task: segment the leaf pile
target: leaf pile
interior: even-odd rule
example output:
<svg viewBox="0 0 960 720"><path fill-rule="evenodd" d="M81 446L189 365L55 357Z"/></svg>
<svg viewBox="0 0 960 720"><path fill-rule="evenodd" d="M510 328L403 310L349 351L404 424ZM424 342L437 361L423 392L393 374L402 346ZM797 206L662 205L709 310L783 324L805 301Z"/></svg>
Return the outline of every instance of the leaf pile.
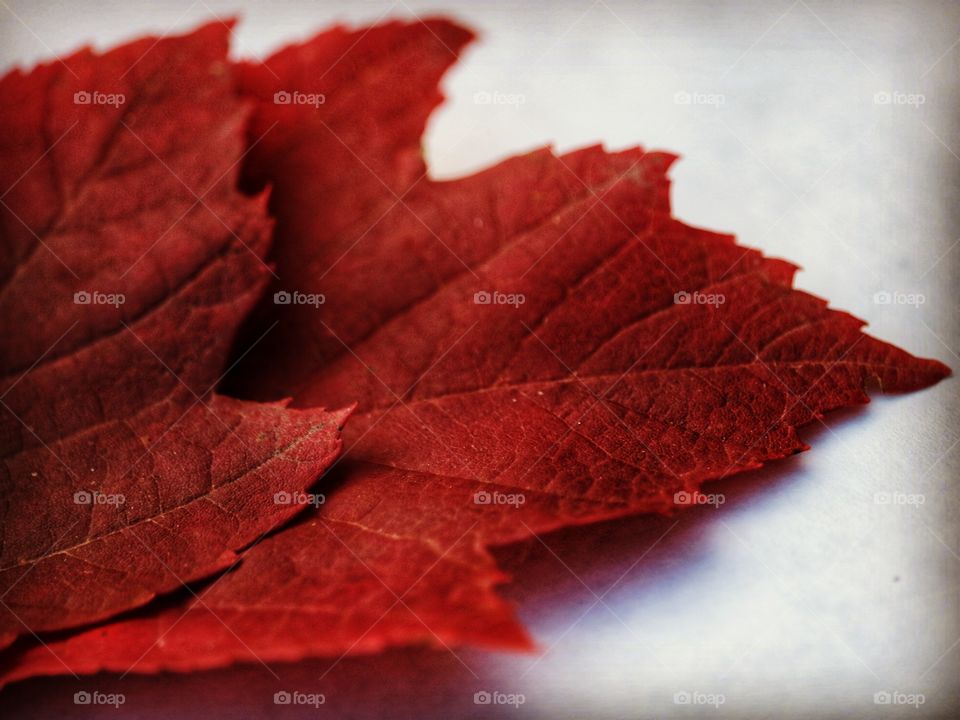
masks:
<svg viewBox="0 0 960 720"><path fill-rule="evenodd" d="M532 642L494 586L505 581L488 549L566 526L696 503L701 484L807 449L795 430L836 408L867 402L867 385L895 392L924 388L950 373L940 362L918 358L862 333L863 322L791 287L796 267L737 245L732 237L688 226L671 216L668 173L675 156L636 149L613 153L596 146L563 155L541 149L452 182L432 181L420 153L421 133L440 98L438 83L473 35L446 20L333 29L257 64L226 61L230 28L217 22L180 38L144 38L100 56L87 51L0 80L2 278L0 380L0 523L0 683L42 674L204 669L241 661L286 661L418 643L524 649Z"/></svg>

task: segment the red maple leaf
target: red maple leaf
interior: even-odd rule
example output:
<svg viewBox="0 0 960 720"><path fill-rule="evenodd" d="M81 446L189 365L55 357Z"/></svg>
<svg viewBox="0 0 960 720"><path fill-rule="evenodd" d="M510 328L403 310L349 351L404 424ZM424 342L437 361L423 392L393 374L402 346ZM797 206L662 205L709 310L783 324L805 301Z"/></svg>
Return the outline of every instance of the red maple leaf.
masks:
<svg viewBox="0 0 960 720"><path fill-rule="evenodd" d="M796 267L735 245L733 238L686 226L670 216L666 174L673 156L636 150L612 154L595 147L559 157L547 149L518 157L471 177L447 183L430 180L419 154L420 133L439 97L435 85L471 34L443 20L346 32L339 28L241 71L241 91L257 100L245 173L248 188L273 187L279 291L325 296L325 304L267 306L264 313L280 322L233 386L261 398L290 394L300 406L360 402L345 432L347 451L320 512L249 550L240 566L185 603L168 604L41 647L25 648L8 660L4 679L64 671L198 669L244 660L292 660L309 655L337 655L417 642L521 648L530 642L492 586L504 579L486 549L564 526L698 502L699 485L804 449L795 429L835 408L868 401L864 388L873 381L888 392L929 386L950 372L940 362L919 359L861 332L862 322L791 286Z"/></svg>
<svg viewBox="0 0 960 720"><path fill-rule="evenodd" d="M275 494L303 490L338 455L344 414L240 401L212 393L224 371L236 329L263 290L270 273L260 257L268 247L270 228L262 197L244 197L235 188L248 109L235 95L226 56L229 28L217 22L183 38L146 38L99 56L86 51L26 73L15 71L0 80L0 101L2 276L0 374L0 440L1 446L0 647L19 635L68 628L106 618L232 565L238 551L303 508L295 503L278 503Z"/></svg>

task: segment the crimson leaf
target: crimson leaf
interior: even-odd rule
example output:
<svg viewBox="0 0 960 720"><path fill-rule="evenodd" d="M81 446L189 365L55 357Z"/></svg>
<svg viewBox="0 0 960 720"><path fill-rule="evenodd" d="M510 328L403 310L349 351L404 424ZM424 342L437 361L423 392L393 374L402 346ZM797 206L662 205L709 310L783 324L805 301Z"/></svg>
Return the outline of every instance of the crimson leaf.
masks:
<svg viewBox="0 0 960 720"><path fill-rule="evenodd" d="M243 402L212 393L224 371L236 328L261 293L271 273L260 257L268 247L270 228L262 197L244 197L235 188L247 111L232 90L232 73L226 58L229 27L216 23L180 38L145 38L102 55L84 51L27 73L15 71L0 80L0 185L4 190L0 212L2 238L0 318L4 341L0 350L0 495L0 647L18 635L71 627L106 618L234 563L235 553L298 511L300 505L275 503L275 494L307 487L340 451L338 430L346 414Z"/></svg>

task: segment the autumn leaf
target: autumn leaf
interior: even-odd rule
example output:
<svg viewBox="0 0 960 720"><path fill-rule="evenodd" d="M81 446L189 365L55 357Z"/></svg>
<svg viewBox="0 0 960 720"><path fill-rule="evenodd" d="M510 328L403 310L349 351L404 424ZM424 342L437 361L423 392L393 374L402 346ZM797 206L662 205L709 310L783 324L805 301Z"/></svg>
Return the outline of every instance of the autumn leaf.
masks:
<svg viewBox="0 0 960 720"><path fill-rule="evenodd" d="M318 544L332 534L365 562L391 544L420 543L434 552L413 592L443 577L447 559L469 549L477 578L487 577L493 561L481 550L572 524L649 511L667 512L702 501L700 485L806 449L795 429L836 408L866 402L869 384L894 392L926 387L950 372L938 361L922 360L862 332L863 322L792 286L796 267L737 245L732 237L689 227L671 216L666 175L674 156L635 149L612 154L593 147L563 156L541 149L459 181L434 182L415 149L436 96L433 84L410 89L413 78L431 82L455 57L468 36L445 23L386 26L364 37L333 34L244 70L242 87L259 101L253 131L277 122L279 131L252 149L244 174L251 188L271 183L280 291L326 296L323 307L285 306L274 315L282 326L247 364L235 387L258 397L292 395L297 406L358 401L358 410L345 430L345 457L336 469L341 488L315 524ZM440 613L441 584L419 604L401 603L425 621L408 634L407 642L457 643ZM274 104L278 90L326 97L321 107ZM396 635L371 602L369 633L396 643ZM493 622L485 644L513 646L519 634ZM389 564L367 564L393 595L403 593ZM350 595L354 575L325 572L316 580ZM488 595L473 593L475 619L494 606ZM354 41L360 49L351 64L334 63ZM345 635L342 652L374 640ZM413 43L423 66L405 60ZM361 532L332 520L346 515Z"/></svg>
<svg viewBox="0 0 960 720"><path fill-rule="evenodd" d="M301 504L276 502L275 494L303 490L337 457L344 414L240 401L213 393L224 372L238 325L262 293L270 271L263 261L271 229L262 197L244 197L235 188L249 110L233 91L231 68L226 61L229 27L216 22L182 38L145 38L99 56L87 50L28 72L13 71L0 81L0 166L2 251L0 429L1 453L0 646L17 636L68 628L107 618L234 564L239 551L300 510Z"/></svg>
<svg viewBox="0 0 960 720"><path fill-rule="evenodd" d="M440 489L411 482L391 486L379 484L376 475L366 475L346 493L328 498L322 517L312 517L263 541L246 554L236 569L177 602L157 602L131 615L64 637L48 638L44 645L33 643L12 647L0 662L0 685L31 676L104 671L149 673L161 670L190 671L214 668L237 662L290 662L306 657L378 652L390 646L422 642L436 645L469 643L481 647L521 650L533 647L510 605L497 596L492 586L507 579L482 549L466 542L447 541L455 546L441 553L429 544L432 537L444 542L457 525L436 514L426 514L423 537L398 537L385 543L380 519L385 511L392 516L391 526L400 525L396 507L423 515L423 493ZM454 499L453 519L475 523L470 507L441 492L434 501L439 505ZM368 510L371 530L359 518ZM386 492L398 505L382 503Z"/></svg>
<svg viewBox="0 0 960 720"><path fill-rule="evenodd" d="M596 147L560 156L544 149L505 162L471 177L445 183L429 179L418 149L426 119L439 99L435 85L471 35L448 22L432 20L354 31L334 30L240 71L242 91L257 100L243 177L249 190L272 186L271 209L276 218L277 292L286 293L290 304L263 306L262 314L281 324L244 361L231 387L261 399L292 394L297 405L360 403L345 431L346 453L323 485L330 488L318 512L247 551L239 567L183 602L155 608L40 647L24 647L1 672L7 681L28 675L101 670L145 672L210 668L238 660L268 662L376 651L389 646L416 643L524 649L531 642L493 586L504 580L488 549L566 526L643 512L670 512L705 500L700 485L806 449L795 430L836 408L866 402L868 384L893 392L929 386L950 372L937 361L922 360L861 332L863 322L792 286L795 266L736 245L732 237L692 228L671 217L666 174L675 157L636 149L612 154ZM320 306L294 302L296 294L326 298Z"/></svg>

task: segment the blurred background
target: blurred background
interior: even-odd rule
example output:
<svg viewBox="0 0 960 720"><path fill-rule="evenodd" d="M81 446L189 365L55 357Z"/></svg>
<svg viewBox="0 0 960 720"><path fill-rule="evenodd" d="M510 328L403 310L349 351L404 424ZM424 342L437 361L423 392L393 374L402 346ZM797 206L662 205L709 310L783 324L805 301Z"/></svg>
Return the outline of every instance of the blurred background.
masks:
<svg viewBox="0 0 960 720"><path fill-rule="evenodd" d="M960 701L960 410L955 378L910 396L879 398L867 409L837 414L802 434L814 451L714 486L727 502L671 518L641 518L551 535L500 554L516 582L506 589L541 648L534 656L401 649L378 657L271 665L280 682L260 666L183 676L35 680L6 689L0 699L18 717L286 717L272 701L277 688L325 693L324 707L289 711L345 717L639 718L644 717L956 717ZM564 150L601 142L610 150L636 145L681 153L672 173L674 213L686 222L736 234L740 242L802 265L797 285L870 322L872 334L960 370L957 287L960 255L960 4L953 2L696 1L338 2L283 0L66 1L0 0L0 62L5 70L64 55L87 43L102 49L147 33L176 33L218 17L238 16L234 55L256 59L338 22L355 25L444 13L480 31L480 37L443 83L448 100L429 122L424 151L435 178L457 177L545 144ZM127 696L121 710L73 706L73 691L94 688ZM477 706L474 692L522 694L517 706Z"/></svg>

